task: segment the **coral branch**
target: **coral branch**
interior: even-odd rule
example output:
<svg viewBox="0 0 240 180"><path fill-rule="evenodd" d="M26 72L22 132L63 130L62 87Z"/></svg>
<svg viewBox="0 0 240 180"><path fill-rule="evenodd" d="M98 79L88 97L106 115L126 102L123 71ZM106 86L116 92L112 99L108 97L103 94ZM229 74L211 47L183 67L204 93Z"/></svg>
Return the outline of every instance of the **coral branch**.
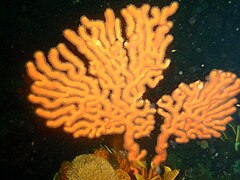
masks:
<svg viewBox="0 0 240 180"><path fill-rule="evenodd" d="M26 64L26 68L29 75L34 82L31 87L31 93L28 98L30 102L41 105L36 110L36 114L47 120L46 126L54 128L62 126L65 132L72 133L75 138L82 136L93 138L109 134L121 134L125 132L124 137L124 146L129 153L129 160L140 159L146 155L146 150L140 151L139 145L135 141L135 139L148 136L153 129L155 124L154 115L156 110L150 106L150 101L140 99L146 90L146 85L153 89L163 77L163 71L170 65L170 60L165 57L166 49L173 39L172 35L167 34L173 24L166 19L177 11L178 5L176 2L161 10L156 7L151 8L146 4L139 8L132 5L128 6L120 11L126 23L126 37L123 37L121 21L115 15L112 9L107 9L104 14L105 16L105 21L99 20L89 20L86 16L81 17L81 22L77 33L69 29L64 30L64 35L67 40L76 47L78 51L89 60L87 68L78 55L74 54L71 50L62 43L49 51L47 60L41 51L35 52L35 62L30 61Z"/></svg>
<svg viewBox="0 0 240 180"><path fill-rule="evenodd" d="M237 78L235 74L228 72L224 72L220 70L213 70L209 76L209 80L206 82L197 81L188 85L181 83L176 90L172 93L172 96L164 95L157 103L159 107L158 113L165 118L162 126L161 127L161 132L158 138L156 149L158 155L154 158L153 162L158 165L165 160L167 156L168 138L172 135L176 136L176 143L185 143L192 139L207 139L213 137L218 138L221 136L221 132L224 131L228 122L232 121L231 115L237 110L234 106L237 102L236 96L240 91L240 79Z"/></svg>

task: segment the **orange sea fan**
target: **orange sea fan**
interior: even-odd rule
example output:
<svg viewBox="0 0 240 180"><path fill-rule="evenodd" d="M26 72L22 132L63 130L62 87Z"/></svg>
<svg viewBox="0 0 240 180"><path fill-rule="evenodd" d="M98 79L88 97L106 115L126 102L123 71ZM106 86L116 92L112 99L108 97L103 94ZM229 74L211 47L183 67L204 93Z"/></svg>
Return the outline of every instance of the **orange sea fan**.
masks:
<svg viewBox="0 0 240 180"><path fill-rule="evenodd" d="M128 152L128 161L142 160L148 152L144 149L140 149L139 145L135 140L143 137L147 137L155 127L155 121L154 116L156 112L164 118L164 122L161 126L156 148L157 154L153 161L156 166L165 161L167 156L168 138L174 134L177 143L185 143L194 138L207 139L213 137L220 137L220 133L225 130L226 124L232 120L231 115L237 110L234 106L237 102L236 96L240 91L240 81L234 73L214 70L210 73L209 78L206 82L197 81L188 85L182 82L171 95L163 95L157 103L158 109L153 108L150 101L142 98L147 86L154 89L163 77L163 73L170 63L170 59L165 57L167 47L173 41L173 37L169 32L173 25L172 21L167 20L178 10L178 2L173 3L161 9L157 7L150 7L147 3L138 8L132 5L127 6L120 11L127 26L122 26L120 19L116 17L112 9L107 9L104 14L106 20L89 20L86 16L81 17L81 22L77 33L69 29L64 30L64 36L89 62L87 68L80 57L72 52L65 44L61 43L49 51L47 59L42 51L37 51L34 56L36 60L27 62L26 67L28 75L33 81L28 99L31 103L40 105L36 110L36 114L45 119L48 127L56 128L62 126L65 132L73 134L74 138L82 137L97 138L103 135L123 134L124 147Z"/></svg>
<svg viewBox="0 0 240 180"><path fill-rule="evenodd" d="M150 106L150 102L141 98L147 87L154 88L163 77L163 71L169 66L170 60L164 56L168 45L173 41L173 36L168 33L174 24L166 19L170 16L175 13L179 4L175 2L170 5L161 9L145 4L139 8L130 5L122 9L121 13L126 23L125 32L125 37L122 32L122 27L120 19L116 17L112 9L105 10L105 21L97 20L89 20L87 17L83 16L77 33L69 29L64 30L64 37L77 48L77 50L89 60L89 66L87 70L82 60L62 43L51 49L48 54L47 59L41 51L35 52L35 61L29 61L26 65L28 74L34 82L31 87L31 93L28 98L30 102L41 105L36 110L36 114L47 120L47 126L54 128L62 126L65 132L72 133L75 138L82 137L95 138L104 135L124 133L124 147L128 152L129 160L140 159L146 155L146 150L141 150L135 139L148 136L154 128L155 121L154 116L156 110ZM61 55L64 59L64 61L59 60Z"/></svg>
<svg viewBox="0 0 240 180"><path fill-rule="evenodd" d="M158 137L156 149L157 155L154 161L157 164L164 161L167 156L166 149L168 146L168 138L172 135L176 136L176 143L185 143L192 139L208 139L213 137L218 138L221 136L221 132L225 130L227 125L232 119L231 115L236 111L236 107L234 106L237 102L237 98L234 97L240 92L240 79L234 74L230 72L224 72L220 70L212 70L206 82L197 81L188 85L184 83L181 83L176 90L174 90L171 96L165 95L157 102L159 114L164 117L164 122L161 127L161 132Z"/></svg>

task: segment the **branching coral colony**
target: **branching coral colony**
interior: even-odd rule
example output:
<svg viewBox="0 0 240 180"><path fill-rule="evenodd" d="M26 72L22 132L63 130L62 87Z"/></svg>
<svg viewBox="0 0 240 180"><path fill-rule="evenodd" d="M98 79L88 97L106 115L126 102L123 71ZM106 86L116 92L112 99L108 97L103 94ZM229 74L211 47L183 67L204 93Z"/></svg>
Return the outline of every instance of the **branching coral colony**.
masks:
<svg viewBox="0 0 240 180"><path fill-rule="evenodd" d="M42 51L35 52L35 60L27 62L26 67L28 74L33 81L31 88L31 94L27 97L31 103L41 105L36 110L37 115L47 120L46 125L53 128L63 126L64 131L73 134L74 138L82 137L94 138L111 134L124 134L124 147L128 152L128 159L132 161L141 159L146 156L147 151L140 148L135 140L149 135L154 128L155 122L154 116L156 112L164 118L157 141L156 150L157 154L153 160L154 164L158 166L161 162L165 161L167 156L168 137L175 134L177 143L185 143L194 138L207 139L213 137L218 138L225 129L226 124L232 120L231 115L237 110L234 106L237 102L236 96L240 91L240 81L234 73L215 70L210 72L209 79L205 82L197 81L188 85L184 83L180 84L177 89L173 91L172 95L163 95L157 103L158 108L150 107L150 100L142 100L141 98L147 87L154 88L163 78L163 71L170 65L170 59L165 58L166 49L173 39L173 35L167 34L174 24L166 19L177 11L179 3L173 2L172 4L161 9L145 4L139 8L130 5L120 10L127 27L122 27L120 19L116 17L112 9L107 9L104 14L106 20L89 20L86 16L81 17L81 22L77 33L69 29L64 30L64 37L76 47L79 52L89 60L89 64L87 68L81 59L67 48L65 44L61 43L49 51L47 60ZM60 60L60 56L64 57L64 61ZM121 33L124 28L125 33Z"/></svg>

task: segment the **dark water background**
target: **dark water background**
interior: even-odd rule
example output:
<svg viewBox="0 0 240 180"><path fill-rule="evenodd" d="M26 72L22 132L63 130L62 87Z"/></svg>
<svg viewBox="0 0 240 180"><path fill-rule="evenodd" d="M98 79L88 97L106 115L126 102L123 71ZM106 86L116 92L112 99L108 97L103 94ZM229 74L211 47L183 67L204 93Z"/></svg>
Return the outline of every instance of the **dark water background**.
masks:
<svg viewBox="0 0 240 180"><path fill-rule="evenodd" d="M65 133L60 129L50 129L45 127L44 121L35 115L33 106L27 102L26 97L29 92L30 79L26 76L25 63L31 59L35 50L41 50L47 53L49 49L64 40L62 32L65 28L77 29L80 16L85 15L91 19L103 19L104 8L111 7L119 16L119 10L130 3L139 6L146 2L151 5L164 6L173 1L165 0L134 1L86 0L51 0L41 1L19 0L3 0L0 4L0 56L0 70L1 76L0 87L0 139L1 143L0 154L0 165L1 175L6 174L7 179L52 179L63 160L71 160L77 155L83 153L90 153L101 144L111 145L112 136L91 140L83 138L74 140L71 135ZM172 18L174 22L174 27L171 31L175 38L174 42L170 46L167 54L172 60L170 67L165 73L165 78L158 87L148 92L145 96L154 102L163 94L172 92L180 82L190 83L199 79L204 80L211 69L221 69L236 73L240 78L240 0L181 0L179 10ZM209 144L218 154L211 154L209 149L202 149L195 141L185 145L179 145L169 148L169 156L168 164L181 169L180 179L189 172L191 167L199 167L199 171L206 166L210 166L212 177L207 178L219 179L217 175L223 175L225 170L234 173L230 168L240 157L239 152L235 152L231 143L226 144L219 140L209 140ZM139 143L148 147L150 154L154 155L154 142L146 138ZM234 116L236 122L240 125L239 110ZM171 160L171 154L177 154ZM230 179L234 176L223 176ZM192 179L198 179L196 174ZM177 52L170 52L173 48ZM150 138L155 139L154 135ZM202 164L199 166L200 159ZM228 152L227 156L224 152ZM191 179L189 175L187 179Z"/></svg>

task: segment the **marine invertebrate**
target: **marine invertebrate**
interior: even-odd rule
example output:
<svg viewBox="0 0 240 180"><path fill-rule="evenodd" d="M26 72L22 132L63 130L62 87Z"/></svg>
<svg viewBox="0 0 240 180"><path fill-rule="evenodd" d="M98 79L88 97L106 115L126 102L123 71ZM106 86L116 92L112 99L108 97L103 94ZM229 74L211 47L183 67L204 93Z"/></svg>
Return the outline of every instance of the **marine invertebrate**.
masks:
<svg viewBox="0 0 240 180"><path fill-rule="evenodd" d="M161 127L157 142L156 150L157 154L153 160L154 164L158 165L167 158L168 137L175 134L177 143L185 143L194 138L206 139L213 137L220 137L220 132L225 130L226 124L232 120L231 115L237 110L234 106L238 100L234 98L240 91L240 80L233 73L214 70L210 73L209 78L206 82L197 81L188 85L183 83L170 95L164 95L158 102L158 109L152 108L148 99L143 100L142 96L146 91L146 86L153 88L163 79L163 71L170 65L170 59L165 57L167 47L173 41L173 36L168 33L174 24L167 19L178 10L178 2L173 2L172 4L161 9L146 4L139 8L130 5L122 9L121 13L126 23L126 28L122 27L120 19L116 17L112 9L106 9L105 14L105 21L99 20L91 20L83 16L77 33L69 29L64 30L65 37L75 48L90 61L86 64L64 44L61 43L49 51L47 60L42 51L35 52L35 61L29 61L26 65L28 74L34 82L31 87L31 93L28 97L29 101L40 106L36 110L36 114L47 120L46 125L53 128L63 126L64 131L72 133L75 138L82 137L95 138L103 135L116 134L124 134L124 147L128 152L128 159L132 161L139 160L145 157L147 153L146 149L141 149L135 140L149 135L154 128L155 122L154 116L156 112L165 118ZM124 28L126 33L121 33ZM60 60L60 55L65 61Z"/></svg>
<svg viewBox="0 0 240 180"><path fill-rule="evenodd" d="M112 179L112 180L116 179L116 176L115 171L107 160L103 159L104 158L97 157L91 154L83 154L74 158L73 162L72 160L72 164L69 168L67 172L67 176L68 180L76 180L78 179L85 180L94 179L92 180L103 179Z"/></svg>
<svg viewBox="0 0 240 180"><path fill-rule="evenodd" d="M107 160L108 162L110 158L110 153L105 149L102 147L100 148L95 150L94 153L95 156L103 158Z"/></svg>
<svg viewBox="0 0 240 180"><path fill-rule="evenodd" d="M227 125L232 119L231 115L236 111L236 107L234 106L237 102L236 96L240 91L240 79L234 74L230 72L224 72L220 70L212 70L207 81L205 82L197 81L188 85L181 83L176 90L174 90L171 96L165 94L157 103L159 107L158 113L164 117L164 122L161 128L161 132L158 137L156 149L157 155L153 161L156 165L164 161L165 161L167 155L166 150L168 146L167 140L172 135L176 135L176 143L186 143L191 139L208 139L213 137L217 138L221 138L221 132L225 130Z"/></svg>
<svg viewBox="0 0 240 180"><path fill-rule="evenodd" d="M179 174L180 170L175 169L173 170L169 167L168 166L164 166L164 173L161 177L157 172L157 166L152 162L150 167L148 169L145 162L140 161L136 160L138 161L134 161L134 165L133 165L137 170L138 172L135 173L135 178L136 176L137 180L174 180L177 176Z"/></svg>

